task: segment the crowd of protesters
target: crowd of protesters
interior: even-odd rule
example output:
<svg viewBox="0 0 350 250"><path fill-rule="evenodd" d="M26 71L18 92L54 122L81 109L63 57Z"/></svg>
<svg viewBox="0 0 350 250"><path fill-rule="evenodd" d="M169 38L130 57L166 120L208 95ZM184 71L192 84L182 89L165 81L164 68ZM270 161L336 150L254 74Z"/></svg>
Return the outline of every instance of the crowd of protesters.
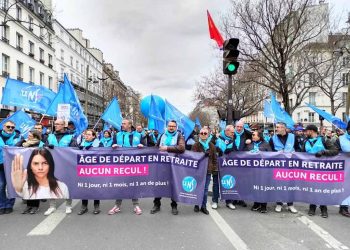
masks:
<svg viewBox="0 0 350 250"><path fill-rule="evenodd" d="M234 154L240 151L255 153L262 151L291 152L305 152L319 157L326 156L331 157L336 155L340 152L350 152L350 121L345 132L339 130L335 133L323 127L319 129L314 125L309 125L304 128L300 125L291 130L282 122L277 123L275 131L257 130L252 130L241 121L236 122L235 125L229 125L220 132L207 126L195 130L186 141L178 128L177 122L173 120L168 122L165 132L161 134L156 130L145 130L139 123L135 126L127 119L122 121L121 131L110 129L98 132L92 129L87 129L80 135L75 135L74 124L70 122L67 126L63 120L57 119L54 123L54 131L47 133L43 133L43 127L39 122L32 129L25 140L16 129L16 124L10 120L3 124L3 128L0 132L0 215L12 213L15 199L7 199L6 185L2 149L6 146L29 147L46 147L53 151L57 147L75 147L81 150L88 150L93 147L109 147L113 148L124 147L133 147L137 148L150 147L158 147L160 151L179 154L184 153L186 149L203 153L208 159L207 171L205 177L204 197L202 203L194 206L194 211L208 215L207 200L209 185L212 180L212 196L211 209L218 209L220 196L219 187L219 178L218 157L229 154ZM47 200L31 200L23 200L26 206L21 214L35 214L39 211L40 203ZM276 203L274 211L280 213L283 208L283 203L287 204L286 209L292 213L299 213L295 207L292 200L284 200ZM320 207L322 218L328 218L327 206L320 204L310 204L308 213L311 217L316 214L316 207ZM235 210L237 206L247 207L247 203L243 200L225 200L226 207L231 210ZM252 211L257 211L261 213L268 213L267 202L254 202L251 208ZM121 212L122 200L117 198L114 205L107 213L113 215ZM149 212L154 215L161 210L161 197L156 197L154 201L154 206ZM56 198L49 201L49 207L43 214L48 216L56 211ZM142 215L139 199L132 199L133 210L136 215ZM88 200L82 200L78 215L82 215L88 212ZM339 212L342 216L350 217L348 206L340 205ZM93 207L93 214L101 213L99 200L94 200ZM175 200L171 200L171 214L178 215L177 203ZM66 214L72 213L72 199L66 199Z"/></svg>

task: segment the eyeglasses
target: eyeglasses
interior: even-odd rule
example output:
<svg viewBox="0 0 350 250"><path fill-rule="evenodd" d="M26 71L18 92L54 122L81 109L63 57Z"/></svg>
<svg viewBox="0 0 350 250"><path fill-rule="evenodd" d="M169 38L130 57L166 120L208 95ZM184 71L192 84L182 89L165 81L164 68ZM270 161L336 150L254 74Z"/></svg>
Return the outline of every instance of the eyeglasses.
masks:
<svg viewBox="0 0 350 250"><path fill-rule="evenodd" d="M6 128L9 129L15 129L15 126L11 126L7 125Z"/></svg>
<svg viewBox="0 0 350 250"><path fill-rule="evenodd" d="M208 135L208 133L206 132L200 132L200 135Z"/></svg>
<svg viewBox="0 0 350 250"><path fill-rule="evenodd" d="M63 125L65 124L60 124L56 123L53 125L57 126L59 125Z"/></svg>
<svg viewBox="0 0 350 250"><path fill-rule="evenodd" d="M178 126L167 126L170 128L176 128Z"/></svg>

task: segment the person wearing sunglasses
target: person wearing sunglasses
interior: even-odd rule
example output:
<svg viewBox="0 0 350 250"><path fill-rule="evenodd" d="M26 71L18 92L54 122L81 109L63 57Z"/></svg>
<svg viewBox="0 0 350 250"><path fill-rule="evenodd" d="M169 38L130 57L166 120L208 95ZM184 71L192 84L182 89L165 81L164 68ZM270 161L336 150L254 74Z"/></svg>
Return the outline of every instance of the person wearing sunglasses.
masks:
<svg viewBox="0 0 350 250"><path fill-rule="evenodd" d="M209 130L206 128L201 128L199 135L199 141L195 143L192 147L192 151L197 152L201 152L205 153L205 156L208 157L208 162L206 178L203 201L200 209L198 204L194 207L194 211L197 212L201 211L201 212L209 216L209 212L206 207L207 202L208 188L212 174L214 182L213 187L213 202L218 202L219 193L218 182L218 176L217 157L215 145L211 142L211 138L209 138ZM216 179L216 184L215 182Z"/></svg>
<svg viewBox="0 0 350 250"><path fill-rule="evenodd" d="M264 152L272 151L270 144L264 140L264 136L263 133L257 131L253 131L252 134L252 141L251 143L246 145L245 150L246 151L248 151L252 153L258 153L263 151ZM267 213L267 204L266 202L262 203L258 202L254 202L254 203L251 209L253 211L259 211L262 213Z"/></svg>
<svg viewBox="0 0 350 250"><path fill-rule="evenodd" d="M8 146L14 146L24 140L21 136L19 131L15 130L15 124L14 122L9 120L5 122L1 131L0 132L0 215L3 214L9 214L13 212L13 208L15 201L15 199L9 199L7 198L6 189L7 183L5 178L5 174L3 160L3 153L2 151L3 147Z"/></svg>
<svg viewBox="0 0 350 250"><path fill-rule="evenodd" d="M157 143L157 147L158 146L160 151L172 153L181 154L185 152L185 139L177 129L177 122L174 120L172 120L168 122L166 131L161 136ZM154 199L154 205L150 212L152 214L154 214L160 211L161 203L161 199L162 198L158 197ZM172 199L171 200L172 214L177 216L178 212L177 207L177 202Z"/></svg>

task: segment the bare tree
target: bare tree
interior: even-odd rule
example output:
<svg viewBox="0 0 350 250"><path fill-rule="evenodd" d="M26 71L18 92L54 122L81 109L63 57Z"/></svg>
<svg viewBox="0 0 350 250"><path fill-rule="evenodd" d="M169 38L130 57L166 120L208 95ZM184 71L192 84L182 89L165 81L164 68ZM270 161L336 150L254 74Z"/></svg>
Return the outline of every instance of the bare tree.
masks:
<svg viewBox="0 0 350 250"><path fill-rule="evenodd" d="M315 6L311 6L312 0L233 0L232 3L232 8L230 12L224 19L223 27L226 33L230 37L236 37L240 38L240 48L241 54L239 58L249 64L249 70L255 72L258 77L251 80L258 85L268 88L280 95L286 111L290 113L302 102L309 88L307 84L303 84L304 77L309 71L311 67L300 52L308 43L324 38L324 34L328 34L327 24L328 16L328 5L324 4ZM290 93L296 94L296 102L292 104L290 102ZM296 88L301 84L305 85L300 88Z"/></svg>
<svg viewBox="0 0 350 250"><path fill-rule="evenodd" d="M189 117L191 120L195 121L198 116L198 118L202 126L207 125L209 125L211 123L211 119L209 114L207 112L203 112L199 106L197 106L190 112Z"/></svg>
<svg viewBox="0 0 350 250"><path fill-rule="evenodd" d="M226 109L227 99L227 85L226 87L227 80L226 76L222 74L222 67L217 67L213 73L209 75L202 77L201 81L197 82L196 89L194 94L194 98L198 103L198 105L211 106L217 109ZM250 115L254 112L265 97L265 93L258 90L258 88L254 87L256 84L250 80L254 78L251 74L245 73L247 74L237 75L234 79L232 98L233 102L233 110L237 110L242 112L240 117L244 117Z"/></svg>
<svg viewBox="0 0 350 250"><path fill-rule="evenodd" d="M328 43L312 43L303 51L308 54L307 58L310 65L309 82L312 84L311 87L315 86L319 87L324 94L328 97L330 102L331 112L334 116L336 114L337 110L345 104L345 99L341 91L346 83L343 78L343 71L348 68L347 56L343 57L343 53L341 49L344 45L344 42L350 40L349 35L329 35Z"/></svg>

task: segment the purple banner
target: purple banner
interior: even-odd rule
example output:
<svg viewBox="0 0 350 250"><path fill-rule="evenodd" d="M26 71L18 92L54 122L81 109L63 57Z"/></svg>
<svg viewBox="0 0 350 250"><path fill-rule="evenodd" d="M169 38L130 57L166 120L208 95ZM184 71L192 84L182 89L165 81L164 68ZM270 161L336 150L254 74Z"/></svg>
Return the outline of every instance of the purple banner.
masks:
<svg viewBox="0 0 350 250"><path fill-rule="evenodd" d="M317 158L313 155L305 153L292 153L262 152L258 153L242 152L235 152L219 159L221 198L225 200L247 200L259 202L292 202L296 201L322 205L350 205L350 182L349 155L343 154L333 157L327 157Z"/></svg>
<svg viewBox="0 0 350 250"><path fill-rule="evenodd" d="M168 197L180 202L190 204L201 204L203 197L207 164L207 159L204 154L187 151L183 154L173 154L160 151L154 148L132 149L125 149L97 148L83 151L73 148L56 148L52 150L44 149L6 147L4 151L4 160L6 177L9 184L8 189L10 197L20 196L26 199L70 198L77 199L125 199L149 197ZM52 183L58 183L52 188Z"/></svg>

